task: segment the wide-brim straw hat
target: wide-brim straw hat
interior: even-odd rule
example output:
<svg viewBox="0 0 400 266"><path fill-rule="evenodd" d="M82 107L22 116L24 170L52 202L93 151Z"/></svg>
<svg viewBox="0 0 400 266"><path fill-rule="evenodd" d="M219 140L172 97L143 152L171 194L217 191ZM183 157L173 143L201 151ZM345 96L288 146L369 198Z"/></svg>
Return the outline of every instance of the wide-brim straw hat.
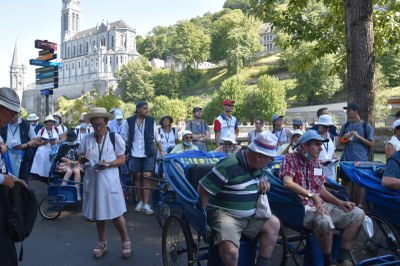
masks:
<svg viewBox="0 0 400 266"><path fill-rule="evenodd" d="M106 109L101 107L95 107L91 109L90 110L88 113L84 115L84 119L86 123L90 122L91 119L96 118L106 118L109 120L113 120L115 115L108 113Z"/></svg>

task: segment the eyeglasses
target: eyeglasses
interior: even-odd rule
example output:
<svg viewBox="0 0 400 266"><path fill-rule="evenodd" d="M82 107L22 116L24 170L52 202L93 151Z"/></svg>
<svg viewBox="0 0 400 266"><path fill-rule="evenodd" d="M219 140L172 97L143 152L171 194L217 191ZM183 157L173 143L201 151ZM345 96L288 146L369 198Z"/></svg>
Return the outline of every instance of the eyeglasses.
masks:
<svg viewBox="0 0 400 266"><path fill-rule="evenodd" d="M95 128L101 129L102 128L105 126L105 123L101 123L97 124L92 124L92 127Z"/></svg>
<svg viewBox="0 0 400 266"><path fill-rule="evenodd" d="M191 136L187 136L189 137L186 137L184 138L189 140L194 138Z"/></svg>
<svg viewBox="0 0 400 266"><path fill-rule="evenodd" d="M225 106L234 107L234 105L232 104L228 104Z"/></svg>

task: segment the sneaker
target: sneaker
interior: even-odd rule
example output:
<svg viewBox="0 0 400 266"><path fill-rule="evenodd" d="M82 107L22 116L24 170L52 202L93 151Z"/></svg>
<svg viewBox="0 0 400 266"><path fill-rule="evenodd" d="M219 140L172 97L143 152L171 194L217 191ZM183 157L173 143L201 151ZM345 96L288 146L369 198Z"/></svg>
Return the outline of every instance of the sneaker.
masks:
<svg viewBox="0 0 400 266"><path fill-rule="evenodd" d="M143 201L140 201L137 205L135 209L136 212L141 212L143 208Z"/></svg>
<svg viewBox="0 0 400 266"><path fill-rule="evenodd" d="M152 215L153 214L153 210L152 210L150 205L149 204L145 204L142 209L142 211L149 215Z"/></svg>

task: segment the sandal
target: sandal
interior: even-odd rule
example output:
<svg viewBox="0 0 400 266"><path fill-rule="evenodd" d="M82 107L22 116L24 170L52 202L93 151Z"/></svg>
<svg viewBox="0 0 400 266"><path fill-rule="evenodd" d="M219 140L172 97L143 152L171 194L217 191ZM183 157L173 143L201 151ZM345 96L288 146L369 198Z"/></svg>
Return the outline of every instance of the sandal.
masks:
<svg viewBox="0 0 400 266"><path fill-rule="evenodd" d="M98 258L102 257L102 256L107 250L107 242L99 242L99 243L95 249L93 251L93 256L94 258Z"/></svg>
<svg viewBox="0 0 400 266"><path fill-rule="evenodd" d="M131 255L131 244L130 240L126 241L123 241L122 244L122 251L121 255L123 259L126 259L130 257Z"/></svg>

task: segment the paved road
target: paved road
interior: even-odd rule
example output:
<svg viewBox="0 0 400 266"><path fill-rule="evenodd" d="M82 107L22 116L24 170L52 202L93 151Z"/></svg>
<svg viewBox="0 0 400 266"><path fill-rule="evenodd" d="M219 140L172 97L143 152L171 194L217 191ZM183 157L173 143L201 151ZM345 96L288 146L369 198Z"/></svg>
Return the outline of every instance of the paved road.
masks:
<svg viewBox="0 0 400 266"><path fill-rule="evenodd" d="M155 217L140 213L135 213L132 206L128 206L129 209L126 215L128 229L130 238L133 242L133 256L127 260L123 260L120 256L121 249L119 235L111 223L108 223L107 230L109 249L107 253L101 259L93 259L91 254L92 250L97 244L97 237L95 224L86 220L80 212L80 205L63 212L57 220L51 221L44 220L39 214L34 228L30 237L24 241L24 257L21 266L41 266L46 265L51 266L55 265L59 266L80 265L133 265L158 266L162 265L161 244L161 237L162 231L157 222ZM37 181L32 181L31 185L40 200L46 196L46 185ZM17 244L17 251L19 251L19 244Z"/></svg>

